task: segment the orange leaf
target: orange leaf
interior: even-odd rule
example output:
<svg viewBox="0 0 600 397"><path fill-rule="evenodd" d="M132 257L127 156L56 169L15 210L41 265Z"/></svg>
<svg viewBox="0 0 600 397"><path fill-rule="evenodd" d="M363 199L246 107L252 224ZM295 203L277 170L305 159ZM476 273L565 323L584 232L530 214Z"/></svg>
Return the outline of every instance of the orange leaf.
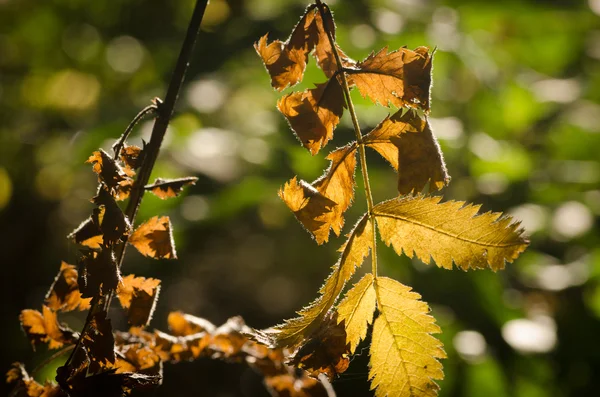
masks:
<svg viewBox="0 0 600 397"><path fill-rule="evenodd" d="M439 190L448 184L450 178L448 174L440 147L431 130L428 120L423 120L412 111L408 111L403 115L401 110L385 119L377 127L364 137L365 144L374 149L386 159L398 173L398 190L400 194L407 194L413 191L420 192L430 180L430 191Z"/></svg>
<svg viewBox="0 0 600 397"><path fill-rule="evenodd" d="M71 311L76 309L85 310L90 307L90 299L83 299L79 290L78 281L78 273L75 266L62 262L60 270L48 292L46 295L45 302L48 307L54 311Z"/></svg>
<svg viewBox="0 0 600 397"><path fill-rule="evenodd" d="M129 145L125 144L122 148L120 152L120 158L123 162L125 164L125 168L132 171L140 167L145 153L142 148L134 145ZM145 141L144 146L145 148Z"/></svg>
<svg viewBox="0 0 600 397"><path fill-rule="evenodd" d="M267 45L267 40L268 34L262 37L258 42L254 44L255 49L262 59L265 66L271 77L271 85L276 89L280 91L301 81L305 70L309 52L310 52L316 43L316 28L314 24L315 17L319 17L315 5L309 5L306 10L300 21L294 28L291 35L285 43L277 40Z"/></svg>
<svg viewBox="0 0 600 397"><path fill-rule="evenodd" d="M160 280L151 278L137 277L133 275L129 275L123 278L117 289L118 298L123 308L127 310L128 319L130 324L134 326L146 326L151 318L157 301L160 288Z"/></svg>
<svg viewBox="0 0 600 397"><path fill-rule="evenodd" d="M169 329L170 329L174 336L185 336L202 332L207 332L211 334L215 331L216 327L210 322L208 320L180 312L170 312L168 318Z"/></svg>
<svg viewBox="0 0 600 397"><path fill-rule="evenodd" d="M314 53L313 55L316 59L318 65L329 79L338 71L337 63L326 31L330 31L335 41L335 32L336 30L334 20L329 7L323 3L322 8L325 18L321 18L321 13L317 13L315 17L315 24L317 29L318 35ZM336 48L342 62L342 66L347 68L355 66L356 62L348 57L336 44Z"/></svg>
<svg viewBox="0 0 600 397"><path fill-rule="evenodd" d="M333 138L333 132L343 114L344 102L343 92L340 83L334 78L325 83L317 84L316 88L292 93L280 98L277 105L278 109L286 118L301 143L314 155Z"/></svg>
<svg viewBox="0 0 600 397"><path fill-rule="evenodd" d="M72 232L66 237L72 238L76 243L87 247L93 249L99 249L103 243L103 239L102 232L98 224L93 221L93 217L90 217L84 221Z"/></svg>
<svg viewBox="0 0 600 397"><path fill-rule="evenodd" d="M87 355L91 362L90 367L90 372L97 372L110 364L114 364L116 359L114 348L115 342L112 330L111 320L106 317L106 312L102 311L92 315L88 330L82 337L82 343L87 352Z"/></svg>
<svg viewBox="0 0 600 397"><path fill-rule="evenodd" d="M79 260L79 268L78 281L79 289L83 297L90 298L99 293L105 294L117 288L120 280L120 272L118 268L115 256L113 251L108 249L104 249L98 252L92 251L84 252L82 257Z"/></svg>
<svg viewBox="0 0 600 397"><path fill-rule="evenodd" d="M93 210L92 221L98 227L102 234L104 243L110 244L122 239L130 232L131 226L128 219L118 205L113 197L104 189L99 189L98 194L91 200L99 207Z"/></svg>
<svg viewBox="0 0 600 397"><path fill-rule="evenodd" d="M405 48L388 53L386 46L377 53L373 53L364 60L356 64L356 69L348 71L363 97L369 96L372 101L389 107L390 102L393 106L400 107L406 106L422 109L428 113L430 106L431 67L432 66L431 57L427 47L419 47L413 51Z"/></svg>
<svg viewBox="0 0 600 397"><path fill-rule="evenodd" d="M117 187L121 181L125 180L128 178L120 166L113 160L111 156L100 148L98 151L93 152L86 162L93 164L93 170L98 176L99 181L103 182L109 189L113 189Z"/></svg>
<svg viewBox="0 0 600 397"><path fill-rule="evenodd" d="M198 179L197 177L184 177L186 178L171 179L167 179L157 178L152 185L148 185L143 188L150 191L155 195L160 198L164 200L168 198L172 198L178 196L182 191L185 186L194 185Z"/></svg>
<svg viewBox="0 0 600 397"><path fill-rule="evenodd" d="M128 242L134 246L143 255L156 259L176 259L176 254L169 217L166 216L162 217L154 216L136 229L129 238Z"/></svg>
<svg viewBox="0 0 600 397"><path fill-rule="evenodd" d="M36 344L43 343L48 343L48 349L56 349L62 347L65 343L69 344L74 342L76 339L72 330L59 324L56 313L52 311L49 307L43 305L42 313L36 310L26 309L21 312L19 319L23 328L34 348Z"/></svg>

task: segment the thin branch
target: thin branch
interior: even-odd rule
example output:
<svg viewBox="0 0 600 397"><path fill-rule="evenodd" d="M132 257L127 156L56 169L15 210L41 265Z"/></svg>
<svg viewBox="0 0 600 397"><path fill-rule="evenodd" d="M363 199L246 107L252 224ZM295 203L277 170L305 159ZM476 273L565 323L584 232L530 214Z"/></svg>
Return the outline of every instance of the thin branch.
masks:
<svg viewBox="0 0 600 397"><path fill-rule="evenodd" d="M120 152L129 136L129 135L135 126L144 116L157 110L157 104L153 104L146 107L139 112L130 123L125 130L117 142L113 145L114 157L115 160L119 158Z"/></svg>
<svg viewBox="0 0 600 397"><path fill-rule="evenodd" d="M375 224L375 217L373 211L374 206L373 201L371 188L368 175L365 147L360 127L354 106L350 94L350 90L346 75L346 70L343 66L340 56L338 52L332 32L327 29L327 25L324 21L323 28L328 37L337 65L337 72L341 80L345 99L352 121L359 150L359 155L367 203L369 217L371 221L373 232L372 237L373 241L372 258L372 270L375 281L377 277L376 229ZM325 14L324 10L325 4L320 0L315 0L322 18L325 22Z"/></svg>

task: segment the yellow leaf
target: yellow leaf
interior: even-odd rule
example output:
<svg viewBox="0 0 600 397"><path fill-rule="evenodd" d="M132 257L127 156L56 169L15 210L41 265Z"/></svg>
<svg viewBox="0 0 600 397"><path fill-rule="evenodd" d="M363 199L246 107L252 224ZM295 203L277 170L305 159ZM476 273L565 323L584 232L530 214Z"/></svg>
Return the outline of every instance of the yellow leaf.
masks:
<svg viewBox="0 0 600 397"><path fill-rule="evenodd" d="M344 103L343 91L340 84L336 78L332 78L328 82L316 85L315 89L308 89L302 92L294 92L283 97L277 103L278 110L285 116L288 122L302 144L314 155L333 138L333 131L338 124L343 113Z"/></svg>
<svg viewBox="0 0 600 397"><path fill-rule="evenodd" d="M295 177L291 180L279 191L279 195L286 204L294 213L297 218L302 224L315 238L319 245L328 241L329 231L331 228L338 237L344 224L343 214L350 205L354 195L356 159L356 144L351 144L336 150L329 154L327 158L331 161L330 167L326 170L324 175L310 185L302 181L298 183Z"/></svg>
<svg viewBox="0 0 600 397"><path fill-rule="evenodd" d="M41 313L36 310L26 309L21 311L19 318L23 329L35 349L35 344L42 343L48 343L48 349L56 349L61 347L65 344L69 344L74 342L76 338L75 334L68 328L58 322L57 314L44 305Z"/></svg>
<svg viewBox="0 0 600 397"><path fill-rule="evenodd" d="M146 326L150 320L154 311L160 289L160 280L151 278L137 277L134 275L128 275L122 279L117 289L117 294L122 307L127 310L127 314L129 322L132 326Z"/></svg>
<svg viewBox="0 0 600 397"><path fill-rule="evenodd" d="M128 242L137 248L139 252L146 256L156 259L166 258L167 259L177 259L176 255L171 226L170 221L168 216L159 217L154 216L136 229L129 238Z"/></svg>
<svg viewBox="0 0 600 397"><path fill-rule="evenodd" d="M85 310L90 307L90 299L83 299L80 292L78 282L78 272L75 266L62 262L59 273L56 277L45 298L45 304L54 311L71 311L76 309Z"/></svg>
<svg viewBox="0 0 600 397"><path fill-rule="evenodd" d="M413 51L406 48L402 48L388 53L387 47L376 53L372 53L363 61L357 63L355 69L348 72L364 98L369 97L374 102L389 107L390 103L397 107L407 106L422 109L428 113L430 106L431 66L432 66L431 57L427 47L419 47Z"/></svg>
<svg viewBox="0 0 600 397"><path fill-rule="evenodd" d="M390 396L401 397L420 396L435 397L439 388L433 379L443 379L442 365L437 359L446 358L441 342L430 334L441 332L433 317L428 314L429 308L425 302L420 301L420 295L395 280L379 276L375 282L379 312L373 328L373 335L370 350L370 369L371 389L375 389L375 396Z"/></svg>
<svg viewBox="0 0 600 397"><path fill-rule="evenodd" d="M349 235L348 239L342 249L342 255L323 285L319 290L320 296L309 305L298 312L300 316L286 321L286 322L264 332L272 340L272 344L278 347L287 346L295 346L317 329L328 311L335 303L345 284L354 273L356 268L360 266L372 247L372 225L366 214L357 224Z"/></svg>
<svg viewBox="0 0 600 397"><path fill-rule="evenodd" d="M429 191L440 190L449 183L449 178L440 147L431 130L428 120L423 120L413 111L408 111L403 115L401 110L387 118L368 134L364 138L365 144L374 149L386 159L398 173L398 192L403 195L414 191L418 192L422 191L426 184L431 181Z"/></svg>
<svg viewBox="0 0 600 397"><path fill-rule="evenodd" d="M366 337L368 326L373 322L373 315L376 305L376 297L375 290L373 286L373 275L369 272L356 284L348 292L337 308L338 314L338 322L344 321L348 341L351 346L350 350L353 354L359 342Z"/></svg>
<svg viewBox="0 0 600 397"><path fill-rule="evenodd" d="M411 258L415 255L425 263L429 263L431 259L440 267L451 269L453 261L461 270L489 268L495 271L504 268L505 261L511 262L527 247L528 242L522 235L524 229L519 229L519 223L512 223L511 217L502 217L502 213L491 213L477 214L480 206L453 201L439 204L441 197L421 196L400 198L377 204L373 209L381 237L387 245L391 244L399 255L403 252Z"/></svg>

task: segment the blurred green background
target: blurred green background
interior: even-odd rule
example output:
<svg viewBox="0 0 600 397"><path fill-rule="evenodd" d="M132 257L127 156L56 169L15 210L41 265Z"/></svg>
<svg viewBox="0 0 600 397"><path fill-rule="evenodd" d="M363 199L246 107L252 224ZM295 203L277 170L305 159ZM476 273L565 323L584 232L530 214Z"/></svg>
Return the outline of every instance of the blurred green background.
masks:
<svg viewBox="0 0 600 397"><path fill-rule="evenodd" d="M444 151L452 181L444 197L483 203L483 210L505 211L521 220L532 240L529 250L501 273L448 271L397 256L380 243L381 272L415 288L432 307L448 356L441 396L595 396L600 373L600 39L600 0L501 1L497 2L438 0L329 1L337 20L339 45L356 60L381 47L436 47L431 123ZM298 143L275 107L278 97L252 45L263 33L285 40L308 2L297 0L211 0L185 86L153 177L199 176L200 181L180 198L163 201L147 195L138 220L169 214L174 225L179 261L154 261L129 250L123 272L163 279L161 297L152 325L164 330L169 310L182 310L219 324L239 314L253 327L271 327L311 300L336 260L341 238L318 247L276 195L278 187L295 175L312 182L327 165L326 149L313 158ZM163 97L193 6L193 0L165 1L0 0L0 234L1 258L2 372L18 359L32 369L51 353L40 348L34 354L19 326L18 315L23 308L39 308L62 259L75 264L78 249L64 237L91 212L96 179L85 159L98 147L108 149L134 115L155 96ZM202 360L175 366L166 364L164 386L151 395L264 396L259 377L244 366ZM368 396L367 350L361 347L350 368L333 383L339 395ZM368 158L376 202L395 196L396 178L392 169L372 151ZM390 111L372 105L355 94L359 118L366 133ZM353 139L347 113L327 150ZM366 207L363 191L358 188L354 206L348 211L346 232ZM312 63L300 88L326 79ZM60 317L78 331L84 321L79 313ZM133 142L149 137L151 120L138 127ZM35 375L40 380L51 377L59 359ZM119 307L110 312L116 327L126 329Z"/></svg>

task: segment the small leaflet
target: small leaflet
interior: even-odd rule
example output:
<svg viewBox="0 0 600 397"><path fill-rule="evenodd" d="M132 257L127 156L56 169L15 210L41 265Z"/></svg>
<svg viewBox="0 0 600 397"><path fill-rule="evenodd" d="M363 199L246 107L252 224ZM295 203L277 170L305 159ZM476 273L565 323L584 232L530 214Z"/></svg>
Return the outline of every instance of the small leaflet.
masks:
<svg viewBox="0 0 600 397"><path fill-rule="evenodd" d="M290 126L302 144L306 148L314 155L333 138L333 132L338 124L345 105L342 88L339 82L335 77L325 83L316 84L316 88L306 90L302 92L295 92L280 98L277 104L278 109L286 118Z"/></svg>
<svg viewBox="0 0 600 397"><path fill-rule="evenodd" d="M109 190L116 189L120 183L128 178L124 171L110 155L100 148L98 151L93 152L86 162L93 164L93 170L98 176L99 181L104 183L109 189Z"/></svg>
<svg viewBox="0 0 600 397"><path fill-rule="evenodd" d="M133 145L124 144L120 152L120 158L124 164L126 169L128 169L132 171L140 167L141 167L144 157L145 152L140 147ZM145 147L145 141L144 143L144 149ZM133 176L132 174L128 176ZM135 172L132 173L135 174Z"/></svg>
<svg viewBox="0 0 600 397"><path fill-rule="evenodd" d="M90 216L77 227L74 231L70 233L67 237L73 239L75 243L82 245L91 249L99 249L103 243L103 239L102 232L99 226L98 222L94 222L94 218Z"/></svg>
<svg viewBox="0 0 600 397"><path fill-rule="evenodd" d="M45 304L54 311L60 311L85 310L90 308L90 299L83 299L78 284L78 273L75 266L62 261L59 272L45 297Z"/></svg>
<svg viewBox="0 0 600 397"><path fill-rule="evenodd" d="M131 230L131 224L114 199L105 189L99 189L98 193L91 201L99 207L93 210L92 220L102 233L104 244L111 244L124 238Z"/></svg>
<svg viewBox="0 0 600 397"><path fill-rule="evenodd" d="M344 322L348 342L350 345L350 352L354 353L360 341L365 339L369 325L373 322L374 311L376 307L376 293L373 284L373 275L368 273L346 293L345 297L338 306L337 310L339 315L337 320L341 323Z"/></svg>
<svg viewBox="0 0 600 397"><path fill-rule="evenodd" d="M42 343L47 343L49 349L55 349L60 348L65 344L73 343L76 339L76 334L71 330L58 322L57 314L48 307L44 305L41 314L38 310L27 309L23 310L19 317L22 327L35 350L35 345Z"/></svg>
<svg viewBox="0 0 600 397"><path fill-rule="evenodd" d="M150 219L138 227L131 235L128 240L141 254L156 259L177 259L176 254L169 217L167 216L159 217L155 216Z"/></svg>
<svg viewBox="0 0 600 397"><path fill-rule="evenodd" d="M169 198L177 197L182 192L184 187L188 186L193 185L197 182L198 178L196 177L184 177L186 178L171 179L167 179L157 178L153 184L145 186L144 189L149 191L161 199L165 200Z"/></svg>
<svg viewBox="0 0 600 397"><path fill-rule="evenodd" d="M160 288L160 280L151 278L137 277L134 275L129 275L123 278L117 289L117 294L122 307L127 310L129 324L133 326L146 326L149 322L151 318L157 301Z"/></svg>

